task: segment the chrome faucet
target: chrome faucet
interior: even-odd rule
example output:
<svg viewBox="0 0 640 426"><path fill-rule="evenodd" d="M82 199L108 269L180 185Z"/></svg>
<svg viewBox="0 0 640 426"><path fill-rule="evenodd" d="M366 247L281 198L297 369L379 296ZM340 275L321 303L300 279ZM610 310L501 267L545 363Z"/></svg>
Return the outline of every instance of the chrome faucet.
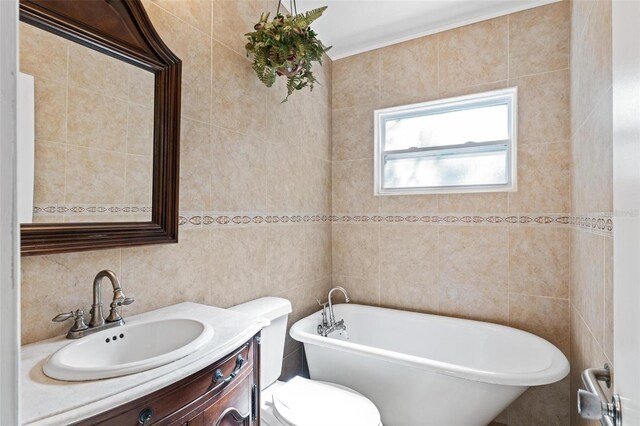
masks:
<svg viewBox="0 0 640 426"><path fill-rule="evenodd" d="M332 302L332 294L336 291L338 291L342 292L345 298L345 302L349 304L350 300L346 291L343 287L339 286L338 286L333 288L329 291L328 298L328 303L330 316L330 320L331 324L336 324L335 319ZM343 322L343 320L340 321Z"/></svg>
<svg viewBox="0 0 640 426"><path fill-rule="evenodd" d="M90 312L91 318L88 326L84 320L84 312L80 309L67 313L60 314L53 318L53 322L61 322L71 318L74 318L74 324L67 334L67 338L72 339L80 338L98 331L122 325L125 323L118 309L123 305L128 305L134 302L134 299L125 297L118 279L114 272L109 270L103 270L96 275L93 285L93 301ZM105 320L102 310L101 285L103 278L108 278L111 282L114 294L113 299L110 305L110 312Z"/></svg>
<svg viewBox="0 0 640 426"><path fill-rule="evenodd" d="M322 307L322 323L317 328L317 333L325 337L334 331L346 331L346 326L343 319L336 321L335 318L332 301L332 296L335 291L339 291L343 293L346 303L351 302L346 291L343 287L338 286L330 289L328 296L328 301L324 303L318 302ZM328 304L329 314L328 320L326 309Z"/></svg>

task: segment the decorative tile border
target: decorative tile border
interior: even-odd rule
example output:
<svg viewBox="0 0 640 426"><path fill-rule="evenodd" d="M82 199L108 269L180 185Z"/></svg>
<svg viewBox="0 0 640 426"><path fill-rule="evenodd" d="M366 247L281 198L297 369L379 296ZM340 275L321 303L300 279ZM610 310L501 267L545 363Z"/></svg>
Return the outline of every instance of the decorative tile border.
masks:
<svg viewBox="0 0 640 426"><path fill-rule="evenodd" d="M565 215L477 215L452 214L454 215L357 215L353 216L349 215L341 215L331 216L332 222L359 222L390 223L423 223L444 225L451 224L463 225L466 224L480 224L491 225L500 224L504 225L531 224L543 224L566 225L569 223L569 216Z"/></svg>
<svg viewBox="0 0 640 426"><path fill-rule="evenodd" d="M329 223L331 216L327 215L311 214L301 214L297 215L287 214L277 214L223 213L183 212L179 214L179 226L191 228L233 225L268 225L283 224L306 223Z"/></svg>
<svg viewBox="0 0 640 426"><path fill-rule="evenodd" d="M331 216L331 222L344 223L352 222L359 223L422 223L444 225L454 224L459 225L493 225L497 224L506 225L544 225L567 226L606 236L612 236L614 226L613 215L609 213L596 213L594 214L581 215L533 214L511 215L466 215L462 214L446 215L337 215Z"/></svg>
<svg viewBox="0 0 640 426"><path fill-rule="evenodd" d="M504 225L533 224L555 225L560 226L569 224L569 216L565 215L379 215L375 214L367 215L325 215L303 214L298 215L282 214L251 214L227 213L223 214L194 212L181 212L179 225L184 226L246 225L257 224L282 224L319 222L346 223L419 223L444 225L451 224L482 224L489 225L500 224Z"/></svg>
<svg viewBox="0 0 640 426"><path fill-rule="evenodd" d="M179 225L184 226L248 225L267 224L284 224L322 222L341 223L419 223L445 225L451 224L466 225L480 224L491 225L500 224L504 225L535 224L562 226L569 224L570 217L566 215L375 215L323 215L303 214L299 215L281 214L239 214L229 213L223 214L194 212L181 212Z"/></svg>
<svg viewBox="0 0 640 426"><path fill-rule="evenodd" d="M95 204L75 204L63 205L48 204L46 205L34 205L33 214L38 216L57 215L84 215L99 214L103 215L114 214L126 214L151 213L152 207L147 205Z"/></svg>
<svg viewBox="0 0 640 426"><path fill-rule="evenodd" d="M180 212L179 225L185 227L198 227L248 225L266 225L308 223L411 223L441 225L525 225L537 226L542 225L561 226L571 226L604 234L611 235L613 230L613 221L611 216L602 215L598 216L575 216L556 214L488 215L467 215L463 214L441 215L354 215L342 214L332 215L310 214L266 214L232 213Z"/></svg>
<svg viewBox="0 0 640 426"><path fill-rule="evenodd" d="M594 213L592 214L569 216L569 225L573 228L582 230L607 236L613 236L614 222L612 213Z"/></svg>
<svg viewBox="0 0 640 426"><path fill-rule="evenodd" d="M252 213L224 212L181 212L179 216L179 226L191 228L232 225L266 225L308 223L411 223L441 225L543 225L568 226L604 235L613 235L613 215L609 213L598 213L574 216L558 214L525 214L517 215L491 214L479 215L457 214L433 215L408 214L390 215L368 214L361 215L339 214L330 215L326 214ZM34 207L34 215L41 217L56 215L132 214L151 213L151 206L129 205L40 205Z"/></svg>

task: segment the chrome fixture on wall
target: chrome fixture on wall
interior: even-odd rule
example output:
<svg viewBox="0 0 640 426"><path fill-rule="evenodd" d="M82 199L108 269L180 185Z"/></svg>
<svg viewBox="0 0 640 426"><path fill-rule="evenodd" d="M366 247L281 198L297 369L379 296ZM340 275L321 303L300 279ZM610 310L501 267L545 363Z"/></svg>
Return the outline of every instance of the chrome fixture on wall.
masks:
<svg viewBox="0 0 640 426"><path fill-rule="evenodd" d="M125 297L118 279L114 272L109 270L103 270L96 275L93 285L93 303L90 311L91 317L89 324L85 323L83 309L78 309L71 312L59 314L51 320L57 322L62 322L68 319L74 319L74 324L67 334L67 339L75 339L80 338L92 333L117 326L126 324L119 311L119 307L123 305L129 305L133 303L135 299ZM102 312L101 285L103 278L108 278L111 282L114 294L113 299L110 305L110 312L105 320Z"/></svg>
<svg viewBox="0 0 640 426"><path fill-rule="evenodd" d="M584 384L587 390L579 389L577 397L577 407L579 415L583 418L594 420L599 420L603 426L622 426L621 404L619 395L615 394L609 402L599 382L604 382L609 389L611 386L611 372L607 363L603 368L590 368L583 371L582 378Z"/></svg>
<svg viewBox="0 0 640 426"><path fill-rule="evenodd" d="M349 304L350 300L346 291L343 287L338 286L333 288L329 292L327 302L321 303L318 299L318 303L322 308L322 323L318 325L317 332L326 338L331 332L337 331L346 332L346 326L343 319L336 322L332 302L332 294L336 291L342 292L345 298L345 302ZM327 311L326 313L327 304L329 309L329 317L327 320Z"/></svg>

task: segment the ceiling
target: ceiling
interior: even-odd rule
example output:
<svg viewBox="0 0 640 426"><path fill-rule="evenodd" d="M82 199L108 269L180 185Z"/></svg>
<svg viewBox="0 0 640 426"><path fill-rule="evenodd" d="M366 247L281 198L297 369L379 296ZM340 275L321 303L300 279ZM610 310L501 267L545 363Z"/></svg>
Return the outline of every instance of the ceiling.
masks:
<svg viewBox="0 0 640 426"><path fill-rule="evenodd" d="M328 53L332 60L338 59L404 41L504 15L554 2L559 0L322 0L297 0L298 11L304 11L327 5L328 9L312 26L326 46L334 46ZM283 5L288 6L288 0L283 0Z"/></svg>

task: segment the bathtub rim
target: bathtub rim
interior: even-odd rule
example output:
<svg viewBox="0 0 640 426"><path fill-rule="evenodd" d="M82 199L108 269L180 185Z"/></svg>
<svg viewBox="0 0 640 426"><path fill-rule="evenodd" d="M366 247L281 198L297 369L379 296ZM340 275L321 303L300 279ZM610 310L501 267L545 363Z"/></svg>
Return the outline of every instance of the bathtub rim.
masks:
<svg viewBox="0 0 640 426"><path fill-rule="evenodd" d="M549 351L551 362L547 367L537 371L513 373L495 372L453 364L394 351L341 340L325 338L315 333L315 325L317 325L320 311L315 312L297 321L290 327L289 334L293 339L304 344L311 344L344 352L352 353L400 364L409 367L425 370L439 374L496 385L523 386L536 386L554 383L563 379L569 374L570 364L566 357L556 346L544 339L531 333L512 327L481 321L464 319L441 315L414 312L368 305L350 303L346 306L412 314L474 325L480 324L484 327L498 330L521 333L540 344L545 345L545 349ZM308 323L313 323L313 333L304 330Z"/></svg>

